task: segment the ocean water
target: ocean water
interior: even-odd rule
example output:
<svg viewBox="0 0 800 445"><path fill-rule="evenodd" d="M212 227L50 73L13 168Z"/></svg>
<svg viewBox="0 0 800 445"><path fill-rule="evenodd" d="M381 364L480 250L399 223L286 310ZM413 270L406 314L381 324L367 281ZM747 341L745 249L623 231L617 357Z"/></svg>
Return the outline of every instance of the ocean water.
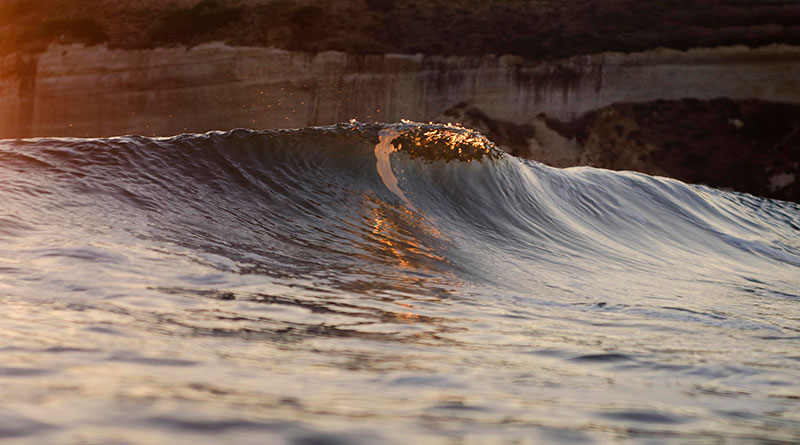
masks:
<svg viewBox="0 0 800 445"><path fill-rule="evenodd" d="M800 441L800 209L798 205L633 173L584 168L557 169L499 153L489 141L466 128L406 123L390 125L349 124L299 130L222 132L166 138L0 140L0 438L6 443L155 444L286 443L791 443Z"/></svg>

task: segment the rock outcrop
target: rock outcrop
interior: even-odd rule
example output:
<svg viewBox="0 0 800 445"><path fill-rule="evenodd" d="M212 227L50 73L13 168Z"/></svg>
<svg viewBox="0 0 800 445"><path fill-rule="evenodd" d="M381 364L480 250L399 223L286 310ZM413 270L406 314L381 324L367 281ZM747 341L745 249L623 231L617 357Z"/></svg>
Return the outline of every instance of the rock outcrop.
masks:
<svg viewBox="0 0 800 445"><path fill-rule="evenodd" d="M718 99L707 101L685 99L673 101L660 100L646 103L619 103L590 112L572 121L562 122L540 114L532 125L515 125L501 120L496 121L474 108L457 107L445 114L461 124L476 127L505 150L513 154L560 167L591 166L616 170L628 170L675 178L690 183L697 183L800 203L800 105L749 100ZM519 141L521 136L527 143L527 147ZM508 134L519 135L515 140Z"/></svg>

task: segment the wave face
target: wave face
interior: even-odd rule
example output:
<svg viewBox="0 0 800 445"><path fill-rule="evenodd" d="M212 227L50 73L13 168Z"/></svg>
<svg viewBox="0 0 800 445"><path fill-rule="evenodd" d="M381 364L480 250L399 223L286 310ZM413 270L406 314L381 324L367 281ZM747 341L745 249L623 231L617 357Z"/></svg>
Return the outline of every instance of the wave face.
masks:
<svg viewBox="0 0 800 445"><path fill-rule="evenodd" d="M406 123L390 125L351 124L291 131L236 131L168 138L46 139L0 142L0 301L3 307L0 379L0 436L54 443L94 442L159 443L177 438L202 443L298 442L355 443L461 440L577 443L668 438L677 441L787 441L800 438L796 405L800 387L800 206L634 173L582 168L558 169L504 155L480 135L464 128Z"/></svg>

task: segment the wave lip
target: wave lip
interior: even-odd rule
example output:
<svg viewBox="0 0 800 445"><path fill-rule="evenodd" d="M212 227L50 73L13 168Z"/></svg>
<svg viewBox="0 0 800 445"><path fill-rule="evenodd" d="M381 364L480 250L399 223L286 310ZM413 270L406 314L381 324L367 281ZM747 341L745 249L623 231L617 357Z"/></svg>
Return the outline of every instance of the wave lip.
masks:
<svg viewBox="0 0 800 445"><path fill-rule="evenodd" d="M495 144L477 131L454 124L423 124L405 121L405 128L396 126L390 127L397 134L390 142L399 152L405 153L412 159L420 158L430 162L442 160L449 162L455 160L465 162L479 161L484 159L493 160L500 159L503 155L502 150L498 149Z"/></svg>

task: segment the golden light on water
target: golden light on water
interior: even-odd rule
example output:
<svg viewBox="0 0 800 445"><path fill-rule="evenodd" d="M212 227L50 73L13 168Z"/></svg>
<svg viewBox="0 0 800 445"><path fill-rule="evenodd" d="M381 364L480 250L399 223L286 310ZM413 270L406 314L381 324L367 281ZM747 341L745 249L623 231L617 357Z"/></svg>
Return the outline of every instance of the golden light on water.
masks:
<svg viewBox="0 0 800 445"><path fill-rule="evenodd" d="M502 158L502 154L492 142L476 131L455 124L446 124L448 125L422 126L403 132L393 139L390 143L399 151L406 152L413 158L421 158L428 161L444 160L448 162L454 160L469 162L486 158L492 160Z"/></svg>
<svg viewBox="0 0 800 445"><path fill-rule="evenodd" d="M397 264L404 269L412 269L414 268L413 264L406 259L404 253L394 241L391 235L391 227L387 227L387 220L377 215L377 210L375 210L376 216L373 222L372 234L376 237L375 238L385 250L391 253L397 260Z"/></svg>
<svg viewBox="0 0 800 445"><path fill-rule="evenodd" d="M374 149L377 171L387 189L403 201L405 205L399 213L386 209L386 204L380 201L373 200L373 204L380 203L379 207L372 207L371 227L375 240L397 259L397 264L404 268L419 267L419 261L412 262L411 258L445 261L444 257L435 254L421 241L413 237L397 236L406 234L402 227L410 225L429 235L434 239L442 240L442 235L434 226L428 217L418 210L400 187L391 165L391 154L396 151L406 153L412 158L421 158L428 161L444 160L446 162L457 160L468 163L485 158L492 160L501 158L502 154L492 143L478 132L456 125L419 124L404 120L403 125L412 125L412 128L392 127L384 128L379 135L379 140ZM356 124L355 120L351 120L350 124Z"/></svg>
<svg viewBox="0 0 800 445"><path fill-rule="evenodd" d="M370 221L371 225L371 233L381 250L396 259L396 264L405 269L428 269L423 263L428 260L435 261L446 261L443 256L435 254L423 241L412 236L406 227L412 226L435 239L441 239L441 233L418 214L403 208L402 213L398 213L389 208L386 204L381 202L382 206L372 208ZM370 200L374 203L381 201Z"/></svg>

